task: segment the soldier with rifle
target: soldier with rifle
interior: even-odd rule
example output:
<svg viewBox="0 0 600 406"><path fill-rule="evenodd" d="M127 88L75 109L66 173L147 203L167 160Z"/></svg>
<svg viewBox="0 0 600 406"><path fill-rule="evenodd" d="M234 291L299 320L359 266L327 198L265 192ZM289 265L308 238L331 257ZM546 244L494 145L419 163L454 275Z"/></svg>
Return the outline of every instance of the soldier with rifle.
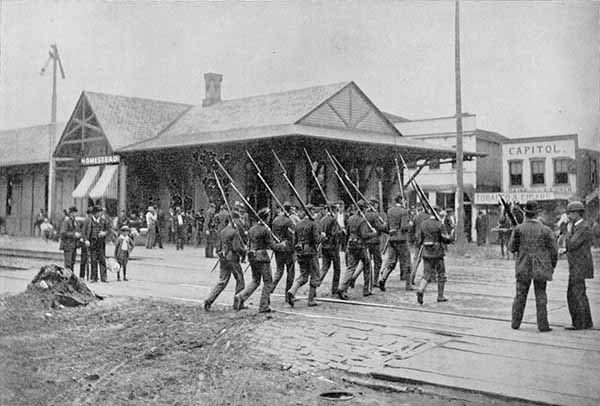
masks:
<svg viewBox="0 0 600 406"><path fill-rule="evenodd" d="M306 205L307 211L299 213L301 220L296 226L296 240L295 247L296 256L300 269L300 274L292 286L286 293L286 302L293 307L297 290L302 286L309 282L308 306L317 306L315 299L320 280L317 256L317 247L322 239L322 235L319 231L319 227L317 223L310 214L313 208L312 204Z"/></svg>
<svg viewBox="0 0 600 406"><path fill-rule="evenodd" d="M340 243L343 238L343 232L337 220L337 207L335 203L330 202L329 205L331 211L326 213L319 223L320 230L323 237L321 244L322 264L320 272L320 284L322 283L330 268L333 264L333 274L331 288L331 295L337 294L341 273L340 255L339 251Z"/></svg>
<svg viewBox="0 0 600 406"><path fill-rule="evenodd" d="M363 290L363 296L370 296L372 293L371 288L372 284L370 262L368 256L366 241L377 235L377 232L370 227L362 212L366 206L365 200L360 200L357 204L356 210L348 220L347 229L349 235L347 245L347 268L343 283L338 292L339 299L348 300L347 291L351 284L353 284L358 275L355 275L355 270L361 262L364 281Z"/></svg>
<svg viewBox="0 0 600 406"><path fill-rule="evenodd" d="M295 274L294 244L295 226L289 215L292 206L289 201L285 201L280 209L278 214L272 222L273 233L282 241L286 241L285 248L275 252L276 272L273 281L273 285L271 293L275 290L285 271L286 272L285 293L291 288L294 281Z"/></svg>
<svg viewBox="0 0 600 406"><path fill-rule="evenodd" d="M377 198L371 197L365 211L366 220L368 221L371 227L375 229L376 234L365 241L366 246L372 265L372 283L378 283L380 272L382 264L382 254L380 244L381 246L380 234L388 232L388 228L377 211L379 202Z"/></svg>
<svg viewBox="0 0 600 406"><path fill-rule="evenodd" d="M411 257L408 242L408 235L412 227L409 210L404 207L404 196L400 193L394 197L394 205L388 209L387 213L389 233L390 237L389 239L388 254L382 275L377 283L381 291L386 291L385 285L389 276L394 269L398 261L400 265L400 272L401 280L405 280L405 286L406 290L413 290L411 276Z"/></svg>
<svg viewBox="0 0 600 406"><path fill-rule="evenodd" d="M209 311L211 306L227 285L230 279L232 274L236 282L235 291L236 295L244 289L245 285L243 273L240 263L244 259L246 252L246 248L243 236L243 228L239 212L231 210L226 199L226 195L218 178L215 173L215 178L230 218L224 220L228 224L220 231L219 240L217 251L220 267L219 280L204 302L204 310Z"/></svg>

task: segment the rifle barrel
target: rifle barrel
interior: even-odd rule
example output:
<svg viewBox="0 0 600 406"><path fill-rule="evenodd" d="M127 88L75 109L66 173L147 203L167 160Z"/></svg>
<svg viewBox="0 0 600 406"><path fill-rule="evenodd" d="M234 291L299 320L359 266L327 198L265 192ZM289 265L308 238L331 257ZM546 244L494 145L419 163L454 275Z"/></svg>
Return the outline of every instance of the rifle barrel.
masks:
<svg viewBox="0 0 600 406"><path fill-rule="evenodd" d="M268 184L262 175L260 168L255 161L248 151L246 149L246 153L249 158L253 164L257 171L257 175L271 195L277 204L288 217L290 215L289 214Z"/></svg>
<svg viewBox="0 0 600 406"><path fill-rule="evenodd" d="M296 198L309 218L314 221L314 218L312 214L306 206L304 202L301 198L298 192L289 178L288 179L287 173L283 164L273 149L272 148L272 152L282 170L285 179L292 190Z"/></svg>

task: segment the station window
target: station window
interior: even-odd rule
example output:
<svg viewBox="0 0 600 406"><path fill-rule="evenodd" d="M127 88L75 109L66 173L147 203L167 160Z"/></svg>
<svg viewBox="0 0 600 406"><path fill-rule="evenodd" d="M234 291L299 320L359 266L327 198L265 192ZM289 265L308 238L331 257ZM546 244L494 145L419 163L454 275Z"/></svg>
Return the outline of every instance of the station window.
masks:
<svg viewBox="0 0 600 406"><path fill-rule="evenodd" d="M529 162L531 162L531 185L545 185L545 159L533 159Z"/></svg>
<svg viewBox="0 0 600 406"><path fill-rule="evenodd" d="M554 159L554 184L568 184L569 182L568 171L569 159L566 158Z"/></svg>
<svg viewBox="0 0 600 406"><path fill-rule="evenodd" d="M510 186L521 186L523 185L522 178L522 161L518 160L520 161L510 161L509 164L509 170Z"/></svg>

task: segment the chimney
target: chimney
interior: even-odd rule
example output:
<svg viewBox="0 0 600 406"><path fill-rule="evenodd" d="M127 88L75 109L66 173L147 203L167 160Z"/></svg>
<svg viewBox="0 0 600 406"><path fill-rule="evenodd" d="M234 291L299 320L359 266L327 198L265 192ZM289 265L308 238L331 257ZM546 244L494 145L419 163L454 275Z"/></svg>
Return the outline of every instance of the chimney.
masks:
<svg viewBox="0 0 600 406"><path fill-rule="evenodd" d="M203 107L211 106L221 101L221 83L223 75L215 73L204 73L205 83L205 98L202 103Z"/></svg>

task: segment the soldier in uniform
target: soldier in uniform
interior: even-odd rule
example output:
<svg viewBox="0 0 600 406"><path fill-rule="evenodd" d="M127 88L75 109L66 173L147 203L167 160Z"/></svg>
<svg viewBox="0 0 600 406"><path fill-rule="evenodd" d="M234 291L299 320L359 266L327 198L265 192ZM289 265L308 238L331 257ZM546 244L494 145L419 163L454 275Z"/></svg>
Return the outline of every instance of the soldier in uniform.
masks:
<svg viewBox="0 0 600 406"><path fill-rule="evenodd" d="M539 210L537 202L533 200L527 202L524 210L526 221L516 226L512 233L508 246L510 252L517 253L516 268L516 295L513 302L511 327L515 330L519 328L522 320L530 285L533 279L536 302L538 331L543 332L551 331L547 317L547 308L546 283L552 279L553 272L558 260L558 253L556 241L552 232L549 228L540 223L536 217Z"/></svg>
<svg viewBox="0 0 600 406"><path fill-rule="evenodd" d="M204 302L204 310L209 311L211 306L227 285L233 273L236 284L235 289L236 294L242 291L245 286L243 273L240 262L246 256L246 247L242 236L244 232L241 222L240 215L237 211L233 211L232 215L235 225L228 222L227 226L221 231L217 252L219 256L220 268L219 279L217 283L210 293L208 297Z"/></svg>
<svg viewBox="0 0 600 406"><path fill-rule="evenodd" d="M347 258L346 260L347 268L343 283L341 287L337 292L340 299L344 300L348 300L347 291L350 286L358 276L353 273L362 261L362 268L364 284L363 287L363 296L368 296L372 294L371 289L371 274L370 263L367 251L366 241L376 235L377 231L371 231L367 222L360 214L359 209L363 210L367 204L361 199L358 203L358 208L348 220L347 225L348 238L347 247Z"/></svg>
<svg viewBox="0 0 600 406"><path fill-rule="evenodd" d="M390 236L388 244L388 255L385 264L383 273L378 281L378 285L381 291L385 291L385 285L388 278L398 262L400 263L400 272L401 280L404 279L406 290L412 290L411 265L411 261L410 252L408 244L408 236L412 227L412 223L409 211L403 205L404 198L401 194L397 194L394 199L395 204L389 208L387 214L389 233Z"/></svg>
<svg viewBox="0 0 600 406"><path fill-rule="evenodd" d="M101 215L103 210L100 207L96 206L92 209L92 214L85 238L89 245L91 260L91 274L90 276L91 282L98 282L98 267L100 271L100 278L102 282L107 282L105 251L105 238L108 231L108 225Z"/></svg>
<svg viewBox="0 0 600 406"><path fill-rule="evenodd" d="M218 241L218 237L216 229L215 212L215 207L214 203L210 203L208 209L206 210L205 217L206 221L204 225L204 232L206 236L206 240L205 255L206 258L214 258L214 252L215 246Z"/></svg>
<svg viewBox="0 0 600 406"><path fill-rule="evenodd" d="M321 240L318 223L310 218L307 214L299 211L300 221L296 226L295 247L296 255L300 270L300 274L290 289L286 293L286 302L293 307L295 294L299 288L309 282L308 306L318 306L315 300L317 289L320 283L320 279L317 256L317 246ZM309 211L313 209L313 205L309 204L306 206Z"/></svg>
<svg viewBox="0 0 600 406"><path fill-rule="evenodd" d="M451 237L444 233L443 224L432 215L420 224L417 236L417 243L419 247L423 246L422 254L423 262L423 276L416 294L418 303L422 305L424 293L428 283L437 280L438 295L437 302L443 302L447 301L444 295L444 289L446 280L444 258L444 244L448 244L452 242Z"/></svg>
<svg viewBox="0 0 600 406"><path fill-rule="evenodd" d="M376 234L365 241L368 253L372 263L372 283L378 283L382 263L382 257L380 249L381 241L379 236L383 233L387 233L387 226L381 221L377 211L379 202L375 197L371 197L368 201L372 204L367 207L365 214L365 216L370 225L376 230Z"/></svg>
<svg viewBox="0 0 600 406"><path fill-rule="evenodd" d="M263 280L263 285L259 307L259 313L266 313L271 312L270 306L270 294L272 290L272 278L269 255L267 249L279 250L285 246L285 242L280 244L275 244L272 239L270 230L259 222L249 229L248 235L250 248L248 252L248 259L250 262L252 273L252 280L245 289L234 296L234 309L238 310L242 309L244 303L254 292ZM263 208L258 213L260 219L264 222L268 221L271 211L267 208Z"/></svg>
<svg viewBox="0 0 600 406"><path fill-rule="evenodd" d="M295 272L294 265L294 239L295 225L289 216L287 216L285 211L290 212L291 204L288 200L283 203L284 210L280 210L278 214L273 221L272 226L274 235L281 241L286 241L285 248L279 251L275 251L276 268L277 268L273 281L272 294L286 270L286 273L285 293L291 288L294 281Z"/></svg>
<svg viewBox="0 0 600 406"><path fill-rule="evenodd" d="M77 248L81 238L80 225L76 219L77 207L69 207L67 214L64 218L61 224L60 233L61 238L60 247L64 254L64 267L73 271L76 257Z"/></svg>
<svg viewBox="0 0 600 406"><path fill-rule="evenodd" d="M591 329L593 326L589 303L586 293L586 289L585 278L593 278L593 261L591 251L592 233L589 223L583 219L584 207L580 201L569 202L567 209L567 214L569 218L569 222L565 245L569 267L569 276L567 292L567 298L568 306L572 321L572 327L566 328L575 330L586 329Z"/></svg>
<svg viewBox="0 0 600 406"><path fill-rule="evenodd" d="M340 257L340 243L343 237L343 232L337 220L337 207L335 203L328 203L329 207L331 208L331 212L328 211L320 221L319 225L321 234L324 237L321 245L322 260L322 264L320 272L320 282L321 284L327 274L330 267L333 263L333 274L331 288L331 294L334 296L339 288L339 282L341 274Z"/></svg>

